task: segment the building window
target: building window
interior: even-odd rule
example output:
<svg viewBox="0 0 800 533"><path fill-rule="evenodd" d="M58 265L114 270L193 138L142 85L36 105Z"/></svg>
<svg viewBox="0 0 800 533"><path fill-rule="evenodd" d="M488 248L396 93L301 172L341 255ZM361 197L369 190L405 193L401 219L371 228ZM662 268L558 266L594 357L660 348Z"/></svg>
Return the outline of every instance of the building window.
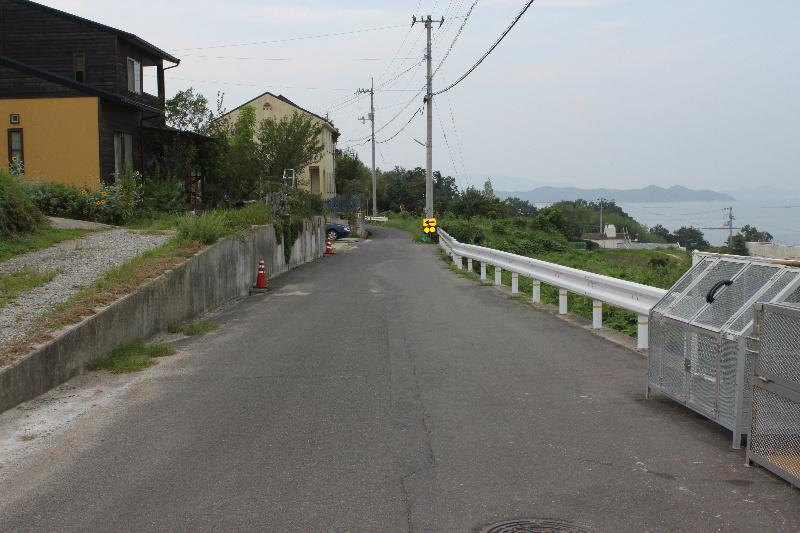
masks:
<svg viewBox="0 0 800 533"><path fill-rule="evenodd" d="M8 149L9 163L15 166L23 164L24 160L23 133L22 129L15 128L15 129L8 129Z"/></svg>
<svg viewBox="0 0 800 533"><path fill-rule="evenodd" d="M74 72L74 76L75 80L81 83L86 83L85 62L85 54L81 53L77 53L73 55Z"/></svg>
<svg viewBox="0 0 800 533"><path fill-rule="evenodd" d="M114 132L114 139L115 169L115 176L119 176L125 168L127 164L131 170L133 166L133 135L121 132Z"/></svg>
<svg viewBox="0 0 800 533"><path fill-rule="evenodd" d="M129 57L127 60L127 74L128 90L136 94L142 94L142 75L141 62Z"/></svg>

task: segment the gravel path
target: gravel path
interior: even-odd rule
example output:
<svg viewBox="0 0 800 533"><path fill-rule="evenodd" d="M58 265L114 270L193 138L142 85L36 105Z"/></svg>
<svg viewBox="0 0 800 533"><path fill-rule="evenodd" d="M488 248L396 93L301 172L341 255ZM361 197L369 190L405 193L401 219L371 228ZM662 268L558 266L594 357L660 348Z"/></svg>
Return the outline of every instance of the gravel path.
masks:
<svg viewBox="0 0 800 533"><path fill-rule="evenodd" d="M91 233L79 239L62 242L45 249L25 254L0 263L0 275L31 267L41 272L62 270L51 282L20 295L16 300L0 308L0 344L25 335L29 331L35 318L56 304L65 301L84 287L88 286L116 266L166 242L172 236L168 234L146 234L120 229Z"/></svg>

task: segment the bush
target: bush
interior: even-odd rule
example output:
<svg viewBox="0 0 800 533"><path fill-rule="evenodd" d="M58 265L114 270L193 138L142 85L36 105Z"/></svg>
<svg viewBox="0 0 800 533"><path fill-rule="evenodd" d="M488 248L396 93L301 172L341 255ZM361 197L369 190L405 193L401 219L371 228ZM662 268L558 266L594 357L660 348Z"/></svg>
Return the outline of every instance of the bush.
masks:
<svg viewBox="0 0 800 533"><path fill-rule="evenodd" d="M10 237L18 234L34 232L45 224L45 219L23 187L13 178L0 171L0 237Z"/></svg>
<svg viewBox="0 0 800 533"><path fill-rule="evenodd" d="M177 233L180 238L187 240L191 240L206 244L211 244L229 232L229 221L224 211L209 211L198 215L193 215L187 214L180 218L177 223Z"/></svg>
<svg viewBox="0 0 800 533"><path fill-rule="evenodd" d="M179 180L172 178L161 178L156 176L143 179L142 186L142 211L145 216L161 212L172 213L182 211L185 205L185 196L183 184Z"/></svg>

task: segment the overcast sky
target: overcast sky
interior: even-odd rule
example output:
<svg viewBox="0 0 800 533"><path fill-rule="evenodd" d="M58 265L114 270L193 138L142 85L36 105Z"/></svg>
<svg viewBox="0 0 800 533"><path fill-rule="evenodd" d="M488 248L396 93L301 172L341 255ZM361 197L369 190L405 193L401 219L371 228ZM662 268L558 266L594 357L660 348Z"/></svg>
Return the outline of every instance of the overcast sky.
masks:
<svg viewBox="0 0 800 533"><path fill-rule="evenodd" d="M538 184L631 188L652 184L728 190L765 185L797 187L799 162L800 80L798 26L800 3L795 0L537 0L503 43L464 83L435 99L438 113L434 115L434 168L458 177L460 184L482 181L480 176L495 176L496 188L528 189ZM473 0L338 0L259 1L255 0L140 0L134 4L103 0L44 0L50 5L136 34L183 59L179 67L166 73L169 94L193 86L212 99L221 90L230 109L267 90L282 94L317 113L329 114L341 131L341 146L369 134L357 119L368 112L368 97L340 106L375 76L377 85L414 66L423 57L424 27L409 28L412 13L446 17L445 26L435 31L434 65L447 50ZM463 73L498 37L523 5L522 0L480 0L433 84L439 89ZM423 102L413 91L425 84L422 64L376 92L377 127L408 107L377 135L379 141L395 134ZM425 140L425 119L419 114L395 140L380 145L377 166L424 166L424 149L412 139ZM369 164L369 144L356 148ZM305 38L354 31L347 35Z"/></svg>

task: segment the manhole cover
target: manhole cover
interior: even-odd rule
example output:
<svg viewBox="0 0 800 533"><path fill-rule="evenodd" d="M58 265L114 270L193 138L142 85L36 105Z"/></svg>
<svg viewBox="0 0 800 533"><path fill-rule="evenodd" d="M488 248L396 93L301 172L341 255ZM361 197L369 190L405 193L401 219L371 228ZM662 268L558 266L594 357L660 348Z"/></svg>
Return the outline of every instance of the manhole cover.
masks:
<svg viewBox="0 0 800 533"><path fill-rule="evenodd" d="M480 529L480 533L592 533L591 531L583 527L568 523L554 520L518 519L491 524Z"/></svg>

